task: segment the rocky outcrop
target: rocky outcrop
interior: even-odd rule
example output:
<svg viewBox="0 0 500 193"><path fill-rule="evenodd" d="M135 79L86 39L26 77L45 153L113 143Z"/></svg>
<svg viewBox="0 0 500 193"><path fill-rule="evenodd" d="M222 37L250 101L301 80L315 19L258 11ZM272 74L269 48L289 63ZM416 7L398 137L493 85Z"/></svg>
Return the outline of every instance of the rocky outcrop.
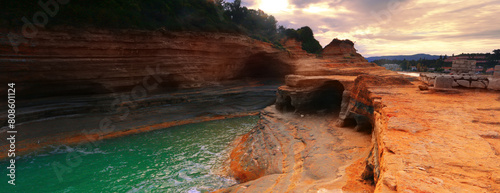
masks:
<svg viewBox="0 0 500 193"><path fill-rule="evenodd" d="M286 78L286 85L280 87L277 94L276 107L279 111L284 112L309 113L318 113L339 112L344 90L349 89L354 81L355 76L311 76L289 75Z"/></svg>
<svg viewBox="0 0 500 193"><path fill-rule="evenodd" d="M379 101L381 105L376 105L374 112L374 130L373 134L374 148L372 153L368 160L367 170L373 172L376 185L375 192L498 192L500 189L498 176L500 155L498 150L500 142L496 136L500 131L499 123L495 117L499 116L500 103L497 98L499 93L491 92L478 92L464 89L455 94L443 93L430 93L416 89L415 85L401 85L397 87L376 86L369 89L374 95L380 96ZM417 85L422 83L413 82ZM376 101L378 97L372 99Z"/></svg>
<svg viewBox="0 0 500 193"><path fill-rule="evenodd" d="M272 105L261 112L259 124L252 131L236 140L234 149L230 155L230 169L229 173L242 183L216 192L339 192L343 190L349 192L372 192L373 188L370 183L357 180L362 173L364 168L363 162L370 149L370 135L357 133L351 129L330 127L334 122L330 113L322 116L301 116L297 114L283 113L278 112Z"/></svg>
<svg viewBox="0 0 500 193"><path fill-rule="evenodd" d="M253 77L266 77L281 78L295 71L294 62L287 52L276 49L270 44L255 40L243 35L220 33L211 33L148 31L121 30L123 31L93 30L84 31L67 29L58 31L40 31L35 37L25 44L19 45L19 52L16 54L8 41L1 41L0 46L1 53L0 58L0 82L14 82L18 84L18 98L36 98L50 96L99 94L129 91L137 85L145 83L152 84L158 80L162 80L160 86L162 90L181 88L194 88L220 81ZM2 31L2 36L7 37L7 31ZM152 79L144 80L149 75ZM2 90L2 95L7 91Z"/></svg>
<svg viewBox="0 0 500 193"><path fill-rule="evenodd" d="M222 33L182 32L120 30L89 30L62 29L49 31L39 31L37 35L25 43L20 44L17 54L9 43L6 30L0 30L0 82L5 83L11 82L16 83L16 125L26 131L16 143L19 155L49 145L68 144L87 140L87 131L100 138L113 137L128 133L143 131L153 125L167 126L180 121L184 124L200 120L209 120L214 117L229 117L233 114L243 114L261 109L274 103L277 86L285 75L296 72L297 67L296 60L285 51L277 49L270 44L255 40L243 35ZM0 113L0 123L6 123L7 105L2 105ZM0 150L6 148L7 141L0 141ZM0 89L0 95L6 96L7 89ZM5 133L7 127L1 127L0 133ZM113 127L112 131L102 127ZM0 105L7 101L3 100Z"/></svg>
<svg viewBox="0 0 500 193"><path fill-rule="evenodd" d="M68 145L91 142L97 140L118 137L126 135L160 129L178 125L242 116L258 114L258 111L274 103L277 89L281 81L273 80L254 80L250 79L227 81L205 87L189 89L181 89L164 93L149 94L135 98L130 91L110 94L56 97L20 101L16 102L16 127L23 132L16 140L16 155L22 155L45 148L49 146ZM10 143L5 138L0 138L0 151L8 151ZM6 122L7 110L0 111L1 123ZM5 123L0 129L0 133L5 134L7 128ZM0 154L0 160L5 158L8 154Z"/></svg>
<svg viewBox="0 0 500 193"><path fill-rule="evenodd" d="M288 74L329 74L333 72L324 65L333 63L329 60L319 59L300 49L300 42L290 40L285 43L286 50L277 49L273 45L252 39L244 35L220 33L148 31L122 30L92 30L61 29L48 31L39 31L36 36L20 44L16 53L8 40L9 31L0 30L2 41L0 41L0 82L16 82L16 106L17 124L30 133L17 143L19 151L31 151L45 146L77 142L87 139L81 131L94 131L100 135L112 137L116 134L101 131L102 123L111 120L115 133L131 133L142 130L150 125L161 125L182 120L205 120L211 117L226 116L258 110L273 103L275 99L276 85ZM6 110L0 112L0 123L6 123ZM66 141L62 135L76 140ZM6 141L1 141L0 146L5 147ZM344 63L335 63L335 65L349 65ZM0 132L5 132L6 127L2 127ZM79 125L74 128L67 125ZM0 90L4 95L7 90Z"/></svg>
<svg viewBox="0 0 500 193"><path fill-rule="evenodd" d="M238 138L230 154L228 173L242 183L218 192L471 192L498 192L500 188L500 146L499 135L500 99L495 91L462 90L458 93L431 92L413 77L399 75L367 62L357 53L350 41L335 40L325 48L321 58L310 57L297 50L297 41L287 45L288 52L276 49L269 44L257 41L241 35L213 33L183 33L128 31L66 31L41 32L22 47L16 55L6 41L0 42L1 82L16 82L16 91L21 99L17 110L23 134L16 143L16 151L25 152L50 145L92 141L159 129L175 125L247 115L273 103L277 89L276 104L261 111L259 124L250 132ZM474 81L488 81L488 88L497 88L500 81L495 77L482 78L474 76L462 77L455 83L472 86ZM288 74L285 84L278 88L277 83L264 79L257 80L245 78L281 78ZM0 142L0 150L9 149L4 137Z"/></svg>
<svg viewBox="0 0 500 193"><path fill-rule="evenodd" d="M359 54L358 54L356 49L354 48L354 44L352 41L348 40L344 40L334 39L334 40L324 48L321 54L324 58L332 59L338 61L338 62L353 63L358 63L367 62L367 60Z"/></svg>
<svg viewBox="0 0 500 193"><path fill-rule="evenodd" d="M429 89L418 89L426 87L414 77L404 76L375 67L359 64L327 63L328 59L316 60L316 64L327 68L307 76L290 75L286 77L286 85L279 87L275 106L262 111L259 126L237 141L236 149L232 151L230 161L232 174L243 183L219 191L221 192L372 192L500 192L499 168L500 158L499 123L496 119L499 115L500 104L497 92L463 89L458 92L433 92ZM347 158L342 163L332 160L335 154L319 151L322 147L330 145L338 140L337 136L330 136L325 133L319 134L325 130L343 134L346 129L355 133L348 138L360 141L363 133L371 133L371 144L362 148L348 151L348 155L355 156L366 153L363 149L370 149L368 155L357 162ZM450 87L450 79L446 76L444 82L438 81L438 87ZM460 80L475 81L486 79L472 76L466 78L462 76ZM343 168L350 168L354 175L345 175ZM339 112L324 111L333 105ZM340 143L333 146L343 149L347 144ZM313 165L321 165L322 170L315 170ZM490 86L495 77L489 77L488 81ZM324 140L319 136L326 136L329 140ZM325 175L327 173L337 175L336 177ZM365 188L353 190L353 186ZM319 120L326 117L327 123ZM334 152L341 154L345 152L340 150ZM318 160L329 160L322 163Z"/></svg>
<svg viewBox="0 0 500 193"><path fill-rule="evenodd" d="M365 159L370 148L369 131L360 133L349 127L335 127L339 113L350 112L348 118L355 118L354 127L367 124L371 126L370 120L365 116L354 117L355 112L361 114L361 107L355 99L361 99L360 94L363 87L356 86L357 83L369 81L364 78L357 78L357 74L368 74L384 70L364 63L335 63L327 59L308 60L313 67L308 70L315 76L297 75L288 75L285 79L285 85L279 87L275 105L267 108L261 112L261 122L249 133L236 140L229 162L230 167L228 173L242 183L218 192L328 192L332 191L363 192L371 192L374 188L369 180L365 181L360 177L365 169ZM330 65L336 65L335 71L328 71ZM352 68L359 65L367 69L366 71L361 68ZM351 91L357 95L350 96ZM372 77L371 82L377 82ZM319 75L323 73L331 75Z"/></svg>
<svg viewBox="0 0 500 193"><path fill-rule="evenodd" d="M306 51L302 49L302 43L293 38L287 38L282 41L282 43L284 48L286 48L286 49L292 57L297 58L302 58L313 57L314 55L315 54L310 54L306 52Z"/></svg>

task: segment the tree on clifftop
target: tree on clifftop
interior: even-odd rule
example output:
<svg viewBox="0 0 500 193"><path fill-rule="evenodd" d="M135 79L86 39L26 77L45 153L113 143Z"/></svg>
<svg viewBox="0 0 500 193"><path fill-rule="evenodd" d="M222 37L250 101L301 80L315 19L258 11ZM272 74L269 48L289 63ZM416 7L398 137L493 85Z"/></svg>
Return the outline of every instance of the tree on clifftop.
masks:
<svg viewBox="0 0 500 193"><path fill-rule="evenodd" d="M496 49L494 50L493 51L493 52L495 56L496 59L500 59L500 49Z"/></svg>
<svg viewBox="0 0 500 193"><path fill-rule="evenodd" d="M319 43L314 37L313 31L312 31L310 27L306 26L304 27L303 27L298 30L297 31L299 35L299 39L302 43L302 49L305 50L310 53L317 53L321 52L322 48L322 47Z"/></svg>
<svg viewBox="0 0 500 193"><path fill-rule="evenodd" d="M302 49L308 52L309 53L314 53L318 54L322 51L322 47L319 43L314 37L314 36L313 32L311 28L307 26L302 27L296 30L292 29L288 29L284 30L285 31L280 30L286 38L295 39L301 42L302 42Z"/></svg>

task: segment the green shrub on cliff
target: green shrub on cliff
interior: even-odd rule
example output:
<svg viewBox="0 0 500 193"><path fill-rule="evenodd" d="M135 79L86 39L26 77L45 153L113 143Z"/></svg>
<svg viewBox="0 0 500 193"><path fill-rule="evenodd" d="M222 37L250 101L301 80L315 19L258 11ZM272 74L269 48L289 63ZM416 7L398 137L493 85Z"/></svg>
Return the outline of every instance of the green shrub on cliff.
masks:
<svg viewBox="0 0 500 193"><path fill-rule="evenodd" d="M312 31L310 27L306 26L298 29L297 30L291 29L287 29L281 26L278 30L281 38L288 38L295 39L301 42L302 42L302 49L308 52L309 53L313 53L318 54L322 51L322 47L319 43L314 37L313 31Z"/></svg>
<svg viewBox="0 0 500 193"><path fill-rule="evenodd" d="M80 28L130 29L142 29L153 30L161 28L172 31L212 31L238 33L242 33L259 40L272 43L282 49L280 42L283 38L294 38L302 42L302 48L310 53L318 53L322 48L314 38L312 30L308 27L303 27L297 30L281 27L277 28L277 20L271 15L267 14L260 10L249 9L241 5L241 0L236 0L232 3L221 0L66 0L67 3L59 3L65 1L53 0L19 0L13 1L2 0L0 11L0 27L21 30L26 23L34 24L38 27L49 28L56 26L70 26ZM42 26L38 25L36 21L42 20ZM45 15L45 20L40 14Z"/></svg>
<svg viewBox="0 0 500 193"><path fill-rule="evenodd" d="M125 29L154 29L163 28L174 31L184 30L197 31L214 31L237 32L237 27L228 19L223 16L224 11L221 2L212 2L205 0L71 0L66 4L58 4L57 10L52 3L47 6L51 10L56 10L54 16L48 15L48 21L44 27L62 26L85 27ZM21 19L24 17L31 23L35 23L33 17L38 12L44 12L44 8L38 4L38 1L28 0L23 0L9 1L3 0L2 6L1 23L2 27L16 27L20 28L26 22ZM49 0L43 0L40 2L52 2ZM40 17L37 19L44 19Z"/></svg>

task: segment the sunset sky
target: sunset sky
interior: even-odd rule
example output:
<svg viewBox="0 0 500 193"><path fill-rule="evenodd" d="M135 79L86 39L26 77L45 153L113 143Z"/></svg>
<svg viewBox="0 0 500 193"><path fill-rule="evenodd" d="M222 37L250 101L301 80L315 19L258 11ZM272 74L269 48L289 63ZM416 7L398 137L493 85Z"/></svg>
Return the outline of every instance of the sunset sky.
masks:
<svg viewBox="0 0 500 193"><path fill-rule="evenodd" d="M333 38L350 39L354 41L359 52L366 57L371 56L426 53L431 54L452 54L486 52L490 52L494 49L500 49L500 0L456 0L450 1L428 0L242 0L242 5L255 9L261 9L270 14L274 15L281 25L291 28L298 28L306 25L312 28L316 37L320 42L322 46L326 46Z"/></svg>

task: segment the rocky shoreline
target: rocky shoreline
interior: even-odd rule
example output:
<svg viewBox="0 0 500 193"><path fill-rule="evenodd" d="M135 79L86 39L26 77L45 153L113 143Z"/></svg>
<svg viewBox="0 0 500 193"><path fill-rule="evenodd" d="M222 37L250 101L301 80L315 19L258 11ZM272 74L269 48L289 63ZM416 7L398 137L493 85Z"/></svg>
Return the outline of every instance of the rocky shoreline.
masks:
<svg viewBox="0 0 500 193"><path fill-rule="evenodd" d="M2 82L13 81L19 84L19 130L24 132L18 139L18 150L26 153L51 145L76 143L115 137L196 122L259 114L261 119L255 128L235 141L228 162L228 173L241 183L216 192L500 192L500 122L500 96L498 91L486 90L458 89L454 92L434 92L417 88L424 83L416 77L401 75L367 62L348 41L335 40L323 50L321 56L309 55L298 49L299 43L292 41L285 43L287 51L276 49L270 44L251 39L243 35L212 33L185 33L129 31L112 32L99 30L80 32L42 32L18 53L13 53L5 41L0 44L1 78ZM5 139L0 139L0 150L8 149Z"/></svg>
<svg viewBox="0 0 500 193"><path fill-rule="evenodd" d="M218 192L498 192L500 188L499 174L500 146L499 136L500 124L497 119L500 115L500 95L497 91L458 89L454 92L443 92L421 91L418 87L424 83L411 76L404 76L381 69L373 69L363 75L349 77L343 76L287 76L286 86L279 87L277 105L266 108L262 113L260 125L239 140L230 157L231 174L242 183ZM329 96L338 99L343 92L340 106L316 105L318 97L325 93L325 88L338 93ZM357 68L336 68L348 74ZM332 114L324 114L327 107L335 109ZM362 143L365 132L372 133L366 137L364 145L353 145ZM356 172L345 175L346 167ZM326 147L336 147L325 151L319 151ZM347 132L353 132L346 139L344 138ZM342 161L334 161L340 156Z"/></svg>

